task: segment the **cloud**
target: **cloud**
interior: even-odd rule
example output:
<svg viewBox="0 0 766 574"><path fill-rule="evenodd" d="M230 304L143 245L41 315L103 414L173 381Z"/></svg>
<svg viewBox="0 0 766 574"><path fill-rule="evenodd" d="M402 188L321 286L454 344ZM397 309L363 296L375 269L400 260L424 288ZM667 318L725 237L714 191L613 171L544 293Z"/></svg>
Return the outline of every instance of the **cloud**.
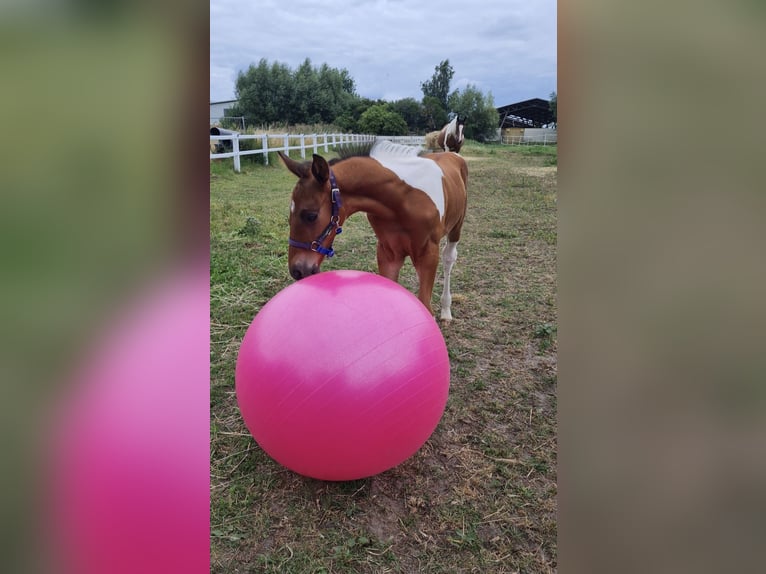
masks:
<svg viewBox="0 0 766 574"><path fill-rule="evenodd" d="M532 97L545 97L556 88L556 1L552 0L531 3L518 0L490 0L474 5L455 0L410 2L395 0L328 0L320 4L306 0L294 0L287 9L283 4L269 0L253 4L222 0L211 0L211 101L234 98L234 81L237 72L265 58L270 62L279 61L295 69L308 57L316 67L325 63L335 68L347 69L355 81L359 95L373 99L423 98L420 83L430 79L439 63L448 58L455 72L451 88L461 88L470 83L485 92L492 92L497 106Z"/></svg>

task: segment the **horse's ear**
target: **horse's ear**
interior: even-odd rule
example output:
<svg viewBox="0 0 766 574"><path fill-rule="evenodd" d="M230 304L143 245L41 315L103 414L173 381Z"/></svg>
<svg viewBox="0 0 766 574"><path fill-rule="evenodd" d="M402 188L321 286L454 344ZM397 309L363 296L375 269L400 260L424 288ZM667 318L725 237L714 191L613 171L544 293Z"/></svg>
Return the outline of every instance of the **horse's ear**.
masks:
<svg viewBox="0 0 766 574"><path fill-rule="evenodd" d="M311 173L317 180L320 184L324 184L329 178L329 166L326 160L321 156L313 153L313 160L311 168Z"/></svg>
<svg viewBox="0 0 766 574"><path fill-rule="evenodd" d="M295 175L300 178L307 176L307 167L304 163L296 161L292 159L281 151L277 151L278 155L285 166Z"/></svg>

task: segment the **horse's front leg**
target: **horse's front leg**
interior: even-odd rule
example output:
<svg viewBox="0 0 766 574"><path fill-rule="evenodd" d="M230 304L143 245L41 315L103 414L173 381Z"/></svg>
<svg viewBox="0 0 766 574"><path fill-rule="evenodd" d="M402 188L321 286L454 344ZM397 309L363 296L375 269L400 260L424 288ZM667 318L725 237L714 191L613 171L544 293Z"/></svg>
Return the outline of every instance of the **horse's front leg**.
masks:
<svg viewBox="0 0 766 574"><path fill-rule="evenodd" d="M378 243L377 248L377 259L379 274L398 283L399 274L404 262L404 255L400 256Z"/></svg>

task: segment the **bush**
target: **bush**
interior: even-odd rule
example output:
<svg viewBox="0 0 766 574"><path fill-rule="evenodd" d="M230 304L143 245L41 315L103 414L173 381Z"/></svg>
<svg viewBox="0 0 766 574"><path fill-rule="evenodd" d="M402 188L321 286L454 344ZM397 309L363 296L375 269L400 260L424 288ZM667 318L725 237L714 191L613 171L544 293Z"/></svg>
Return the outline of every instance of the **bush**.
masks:
<svg viewBox="0 0 766 574"><path fill-rule="evenodd" d="M390 109L388 105L384 104L371 106L361 115L357 126L360 133L380 135L406 135L408 132L408 127L406 122L400 114Z"/></svg>

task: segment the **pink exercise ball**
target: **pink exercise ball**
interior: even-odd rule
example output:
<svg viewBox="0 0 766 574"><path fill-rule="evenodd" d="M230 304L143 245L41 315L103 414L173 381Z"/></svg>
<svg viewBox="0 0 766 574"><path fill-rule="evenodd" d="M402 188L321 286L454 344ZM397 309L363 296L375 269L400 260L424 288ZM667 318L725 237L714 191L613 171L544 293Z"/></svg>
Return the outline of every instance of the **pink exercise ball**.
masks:
<svg viewBox="0 0 766 574"><path fill-rule="evenodd" d="M278 463L302 475L328 481L352 480L372 476L399 465L418 451L434 431L445 409L449 388L450 367L445 341L433 316L413 294L395 282L375 274L356 271L329 271L310 276L283 289L258 311L240 346L235 375L237 399L244 421L258 444Z"/></svg>
<svg viewBox="0 0 766 574"><path fill-rule="evenodd" d="M46 542L48 568L60 574L204 574L210 572L210 532L209 269L207 258L192 268L175 271L146 290L133 304L126 306L104 330L97 343L82 357L80 366L47 416L44 472L40 524L45 525L40 538Z"/></svg>

